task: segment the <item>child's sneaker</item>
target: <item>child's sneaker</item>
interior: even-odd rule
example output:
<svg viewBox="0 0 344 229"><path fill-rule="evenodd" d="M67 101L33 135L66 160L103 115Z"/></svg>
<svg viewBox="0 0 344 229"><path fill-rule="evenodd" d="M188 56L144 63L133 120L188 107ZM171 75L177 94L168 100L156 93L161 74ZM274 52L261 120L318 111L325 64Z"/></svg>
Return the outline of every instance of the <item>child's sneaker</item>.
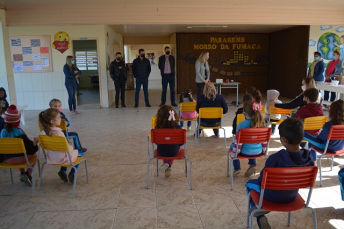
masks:
<svg viewBox="0 0 344 229"><path fill-rule="evenodd" d="M241 169L237 169L239 170L234 170L233 176L234 175L236 175L240 173L241 171Z"/></svg>
<svg viewBox="0 0 344 229"><path fill-rule="evenodd" d="M83 152L83 153L87 152L87 148L80 148L79 151Z"/></svg>
<svg viewBox="0 0 344 229"><path fill-rule="evenodd" d="M32 186L32 178L28 172L24 172L26 173L22 173L20 177L20 181L25 183L26 184L30 186Z"/></svg>
<svg viewBox="0 0 344 229"><path fill-rule="evenodd" d="M220 137L221 136L214 135L214 139L215 138L219 139Z"/></svg>
<svg viewBox="0 0 344 229"><path fill-rule="evenodd" d="M72 184L74 184L74 173L70 172L68 176L69 182Z"/></svg>
<svg viewBox="0 0 344 229"><path fill-rule="evenodd" d="M266 229L271 229L271 227L266 216L259 216L261 217L257 217L257 221L259 228Z"/></svg>
<svg viewBox="0 0 344 229"><path fill-rule="evenodd" d="M190 131L191 129L191 125L190 128L188 125L187 127L187 131Z"/></svg>
<svg viewBox="0 0 344 229"><path fill-rule="evenodd" d="M249 177L254 174L255 174L256 170L256 166L253 166L249 168L245 173L246 178L247 177Z"/></svg>
<svg viewBox="0 0 344 229"><path fill-rule="evenodd" d="M168 178L171 176L171 167L170 167L166 169L165 173L165 177Z"/></svg>
<svg viewBox="0 0 344 229"><path fill-rule="evenodd" d="M61 180L65 182L66 184L68 181L67 176L65 172L63 171L59 171L58 174Z"/></svg>
<svg viewBox="0 0 344 229"><path fill-rule="evenodd" d="M75 115L78 114L74 111L70 111L70 112L71 115Z"/></svg>
<svg viewBox="0 0 344 229"><path fill-rule="evenodd" d="M164 173L165 173L168 168L169 168L169 164L168 163L164 163L163 165L159 167L159 172Z"/></svg>

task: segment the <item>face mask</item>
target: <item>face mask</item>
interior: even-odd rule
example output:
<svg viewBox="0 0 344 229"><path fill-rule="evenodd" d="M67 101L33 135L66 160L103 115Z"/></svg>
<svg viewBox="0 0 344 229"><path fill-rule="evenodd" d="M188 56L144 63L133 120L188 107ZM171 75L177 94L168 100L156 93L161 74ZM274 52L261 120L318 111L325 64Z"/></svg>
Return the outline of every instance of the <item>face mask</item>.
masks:
<svg viewBox="0 0 344 229"><path fill-rule="evenodd" d="M339 58L337 56L333 56L333 60L337 60Z"/></svg>
<svg viewBox="0 0 344 229"><path fill-rule="evenodd" d="M314 57L314 60L317 61L319 60L319 57Z"/></svg>
<svg viewBox="0 0 344 229"><path fill-rule="evenodd" d="M120 61L122 59L119 57L115 59L118 61Z"/></svg>
<svg viewBox="0 0 344 229"><path fill-rule="evenodd" d="M141 54L141 57L144 58L145 58L145 54Z"/></svg>
<svg viewBox="0 0 344 229"><path fill-rule="evenodd" d="M301 87L302 91L305 91L306 90L306 86L302 85Z"/></svg>
<svg viewBox="0 0 344 229"><path fill-rule="evenodd" d="M167 50L166 55L169 55L170 53L170 51L168 51Z"/></svg>
<svg viewBox="0 0 344 229"><path fill-rule="evenodd" d="M70 62L73 64L76 62L74 60Z"/></svg>
<svg viewBox="0 0 344 229"><path fill-rule="evenodd" d="M207 61L209 58L209 56L207 56L206 59Z"/></svg>

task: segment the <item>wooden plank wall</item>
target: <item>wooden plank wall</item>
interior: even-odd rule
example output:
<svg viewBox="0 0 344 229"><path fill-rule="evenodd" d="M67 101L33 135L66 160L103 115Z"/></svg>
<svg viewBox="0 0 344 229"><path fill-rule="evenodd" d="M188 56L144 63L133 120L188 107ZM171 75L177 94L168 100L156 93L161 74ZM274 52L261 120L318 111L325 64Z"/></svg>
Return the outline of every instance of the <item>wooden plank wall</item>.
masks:
<svg viewBox="0 0 344 229"><path fill-rule="evenodd" d="M203 50L208 50L210 55L209 62L211 69L211 81L214 83L216 79L233 80L241 83L239 88L240 92L244 92L247 86L254 86L262 91L266 91L267 85L268 64L269 34L234 34L230 33L212 34L179 33L177 36L177 92L179 93L186 89L191 89L195 94L197 91L195 80L195 68L194 64ZM223 63L228 59L234 59L235 52L248 58L250 65L236 64L224 65ZM242 45L247 45L245 50ZM211 38L217 38L216 42ZM220 37L222 40L218 40Z"/></svg>
<svg viewBox="0 0 344 229"><path fill-rule="evenodd" d="M277 89L283 97L293 98L301 93L301 84L302 78L306 76L307 72L308 51L309 39L309 26L299 26L271 33L270 32L269 61L268 79L267 83L268 89Z"/></svg>

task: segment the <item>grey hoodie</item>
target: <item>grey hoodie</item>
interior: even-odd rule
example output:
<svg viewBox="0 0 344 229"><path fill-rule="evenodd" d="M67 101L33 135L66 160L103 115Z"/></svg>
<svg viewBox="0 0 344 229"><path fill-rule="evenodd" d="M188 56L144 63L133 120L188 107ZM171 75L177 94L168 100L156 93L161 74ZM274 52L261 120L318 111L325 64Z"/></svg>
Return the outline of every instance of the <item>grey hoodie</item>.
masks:
<svg viewBox="0 0 344 229"><path fill-rule="evenodd" d="M269 106L268 106L270 102L275 101L275 103L282 103L279 99L278 101L278 96L280 95L279 91L272 89L271 90L267 90L267 101L265 105L265 117L268 117L269 113ZM272 119L279 120L281 117L281 115L270 115L270 119Z"/></svg>

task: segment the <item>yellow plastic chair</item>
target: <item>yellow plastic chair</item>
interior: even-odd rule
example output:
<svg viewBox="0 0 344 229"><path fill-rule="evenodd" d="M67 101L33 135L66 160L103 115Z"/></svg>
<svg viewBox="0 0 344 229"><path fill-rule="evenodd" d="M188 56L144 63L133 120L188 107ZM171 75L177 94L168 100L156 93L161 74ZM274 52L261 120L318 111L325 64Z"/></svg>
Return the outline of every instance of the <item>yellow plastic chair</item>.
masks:
<svg viewBox="0 0 344 229"><path fill-rule="evenodd" d="M261 106L261 112L264 119L265 117L265 106Z"/></svg>
<svg viewBox="0 0 344 229"><path fill-rule="evenodd" d="M196 125L197 118L196 116L194 119L185 119L181 117L181 112L194 112L196 111L196 107L197 103L195 102L183 102L181 103L180 104L179 111L180 121L195 121L195 128L197 128L197 123Z"/></svg>
<svg viewBox="0 0 344 229"><path fill-rule="evenodd" d="M206 129L223 129L224 131L224 142L226 147L226 132L224 128L222 126L223 108L213 107L207 107L205 108L200 108L199 110L199 114L196 129L195 144L197 147L197 143L199 136L199 130ZM220 125L213 127L201 126L200 124L200 120L203 119L217 119L220 118Z"/></svg>
<svg viewBox="0 0 344 229"><path fill-rule="evenodd" d="M305 131L312 130L318 130L322 129L325 123L327 122L328 118L325 116L315 116L317 117L313 117L305 118L304 121L304 129ZM307 142L306 140L302 140L302 142Z"/></svg>
<svg viewBox="0 0 344 229"><path fill-rule="evenodd" d="M151 129L154 129L156 125L156 118L157 120L156 116L152 116L151 121ZM150 152L150 143L151 133L149 133L147 139L148 154L151 155L149 154Z"/></svg>
<svg viewBox="0 0 344 229"><path fill-rule="evenodd" d="M38 137L40 144L40 146L43 151L43 152L45 159L47 159L46 155L45 150L58 151L67 154L70 162L70 164L52 164L52 165L61 167L65 167L74 168L75 172L75 174L73 186L72 197L76 196L75 195L75 189L77 177L77 171L78 171L76 167L77 165L84 161L86 163L85 164L87 183L89 182L88 176L87 163L86 159L82 157L78 157L73 163L69 152L69 146L67 141L65 137L57 136L56 136L39 135ZM38 188L39 190L42 182L42 177L44 165L48 163L46 162L42 163L42 167L39 180Z"/></svg>
<svg viewBox="0 0 344 229"><path fill-rule="evenodd" d="M278 121L274 122L270 122L270 117L269 117L272 113L273 114L279 115L277 114L284 115L291 115L293 110L291 109L285 109L279 108L271 107L270 106L269 111L268 121L270 124L274 124L278 125L284 121L285 120L281 119Z"/></svg>
<svg viewBox="0 0 344 229"><path fill-rule="evenodd" d="M68 140L72 139L72 137L70 138L68 135L68 128L64 121L65 120L61 120L61 122L59 126L56 126L61 129L61 130L66 132L66 138L69 143L70 141ZM40 131L43 131L43 129L39 121L38 123Z"/></svg>
<svg viewBox="0 0 344 229"><path fill-rule="evenodd" d="M238 114L237 117L237 122L236 123L237 125L241 122L245 120L245 118L243 114Z"/></svg>
<svg viewBox="0 0 344 229"><path fill-rule="evenodd" d="M19 138L0 138L0 154L24 154L26 162L27 163L17 164L15 165L7 164L6 161L0 163L0 168L6 169L10 169L10 175L12 184L13 182L14 184L13 179L12 169L28 169L28 168L32 169L32 197L36 196L35 195L35 171L33 165L37 160L38 166L39 168L39 159L38 161L39 156L36 158L32 158L29 160L27 156L26 151L24 144L23 139Z"/></svg>

